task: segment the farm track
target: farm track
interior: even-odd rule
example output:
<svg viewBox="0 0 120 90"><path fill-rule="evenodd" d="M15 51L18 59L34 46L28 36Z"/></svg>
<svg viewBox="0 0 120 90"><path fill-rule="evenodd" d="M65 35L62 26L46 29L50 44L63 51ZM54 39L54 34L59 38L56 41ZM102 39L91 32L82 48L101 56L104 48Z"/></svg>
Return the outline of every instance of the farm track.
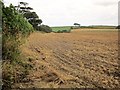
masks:
<svg viewBox="0 0 120 90"><path fill-rule="evenodd" d="M28 39L27 43L22 47L22 51L26 58L32 58L31 64L32 64L34 68L30 72L30 73L27 78L30 78L32 82L29 82L25 84L20 84L24 87L31 87L42 88L40 87L47 88L71 88L75 87L82 88L118 88L120 86L119 81L119 75L118 68L119 70L118 57L118 32L103 32L95 31L93 32L89 31L75 30L70 33L54 33L44 34L37 32L33 33Z"/></svg>

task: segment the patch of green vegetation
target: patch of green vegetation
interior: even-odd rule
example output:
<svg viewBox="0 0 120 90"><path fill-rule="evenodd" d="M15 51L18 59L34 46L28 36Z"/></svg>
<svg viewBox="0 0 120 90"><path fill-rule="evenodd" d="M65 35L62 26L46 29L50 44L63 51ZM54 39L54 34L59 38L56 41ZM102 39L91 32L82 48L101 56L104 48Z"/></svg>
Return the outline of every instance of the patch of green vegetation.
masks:
<svg viewBox="0 0 120 90"><path fill-rule="evenodd" d="M82 29L79 31L84 32L118 32L118 29L93 29L87 28L89 29Z"/></svg>
<svg viewBox="0 0 120 90"><path fill-rule="evenodd" d="M59 32L57 33L65 31L68 32L71 30L71 26L60 26L56 27L51 27L53 32Z"/></svg>
<svg viewBox="0 0 120 90"><path fill-rule="evenodd" d="M28 36L29 36L30 33L33 32L33 28L31 24L26 20L24 18L21 14L19 14L13 5L11 5L8 7L3 6L2 10L3 12L2 16L3 20L3 29L2 33L3 39L3 49L2 53L3 57L3 60L12 60L10 61L18 60L19 58L20 53L19 48L19 47L21 44L22 38L24 38Z"/></svg>
<svg viewBox="0 0 120 90"><path fill-rule="evenodd" d="M115 26L111 26L97 25L93 25L91 26L79 26L81 27L73 26L61 26L55 27L51 27L53 32L60 33L65 32L63 31L68 32L69 32L74 29L114 29L117 27ZM101 31L102 30L100 30L100 31Z"/></svg>
<svg viewBox="0 0 120 90"><path fill-rule="evenodd" d="M115 26L109 26L97 25L93 25L91 26L83 26L79 27L83 29L85 28L94 29L115 29L117 27Z"/></svg>
<svg viewBox="0 0 120 90"><path fill-rule="evenodd" d="M52 28L51 28L47 25L40 25L38 30L41 31L48 33L52 32Z"/></svg>

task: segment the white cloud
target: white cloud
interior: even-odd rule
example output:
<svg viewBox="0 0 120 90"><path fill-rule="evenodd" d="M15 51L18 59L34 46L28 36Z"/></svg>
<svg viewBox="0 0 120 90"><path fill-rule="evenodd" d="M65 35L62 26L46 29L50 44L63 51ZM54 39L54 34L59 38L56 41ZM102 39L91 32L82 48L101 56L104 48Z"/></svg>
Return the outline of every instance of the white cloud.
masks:
<svg viewBox="0 0 120 90"><path fill-rule="evenodd" d="M16 4L20 1L25 1L29 3L29 6L33 7L35 11L43 21L44 24L47 24L51 26L67 25L71 25L75 22L81 23L81 25L103 24L104 25L117 25L118 21L118 0L85 0L4 0L4 1L9 3L10 2L14 4Z"/></svg>
<svg viewBox="0 0 120 90"><path fill-rule="evenodd" d="M112 6L117 4L119 0L113 0L115 1L111 0L96 0L98 1L94 2L96 5L105 6L105 7L108 6Z"/></svg>

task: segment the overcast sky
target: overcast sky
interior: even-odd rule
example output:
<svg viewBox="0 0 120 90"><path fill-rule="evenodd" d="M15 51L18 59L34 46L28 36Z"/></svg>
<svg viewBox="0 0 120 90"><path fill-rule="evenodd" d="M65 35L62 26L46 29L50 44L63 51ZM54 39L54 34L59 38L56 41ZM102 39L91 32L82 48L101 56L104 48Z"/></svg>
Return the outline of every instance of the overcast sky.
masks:
<svg viewBox="0 0 120 90"><path fill-rule="evenodd" d="M23 1L28 2L30 7L32 7L34 10L43 21L43 25L44 24L51 26L58 26L73 25L73 23L80 23L82 25L117 25L118 23L118 1L120 0L3 0L5 3L7 5L11 3L14 5L18 4L18 2Z"/></svg>

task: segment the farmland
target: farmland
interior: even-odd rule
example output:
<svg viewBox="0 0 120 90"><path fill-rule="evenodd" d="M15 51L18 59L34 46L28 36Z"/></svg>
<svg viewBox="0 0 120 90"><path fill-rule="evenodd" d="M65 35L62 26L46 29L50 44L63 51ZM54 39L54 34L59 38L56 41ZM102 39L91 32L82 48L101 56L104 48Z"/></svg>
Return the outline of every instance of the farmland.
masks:
<svg viewBox="0 0 120 90"><path fill-rule="evenodd" d="M53 32L59 32L57 31L68 30L66 31L70 30L70 27L72 26L61 26L57 27L51 27Z"/></svg>
<svg viewBox="0 0 120 90"><path fill-rule="evenodd" d="M21 48L23 54L31 65L33 66L33 68L30 72L27 78L30 82L23 83L19 83L15 84L15 87L28 88L34 87L37 88L89 88L118 88L120 85L118 79L119 79L119 75L118 66L119 66L118 61L118 33L115 29L111 31L112 30L104 29L100 30L96 29L76 29L69 33L47 33L43 34L39 32L34 32L36 33L31 34L26 43Z"/></svg>
<svg viewBox="0 0 120 90"><path fill-rule="evenodd" d="M1 68L0 73L1 73L0 78L1 78L0 83L2 90L30 89L49 88L86 88L84 89L91 88L101 89L106 88L120 88L120 76L119 53L119 49L118 47L120 43L118 38L119 34L118 30L120 25L116 23L117 18L113 17L111 13L112 8L113 14L117 14L115 7L106 8L106 9L94 5L94 8L91 3L100 3L92 1L90 4L81 0L75 1L54 1L48 0L47 3L50 4L46 6L46 1L44 0L32 1L28 2L24 1L10 1L12 0L6 1L0 0L0 3L2 7L2 13L0 9L0 13L2 16L2 24L0 24L0 54L2 55L0 64ZM110 3L108 2L104 2L106 3L100 2L103 4ZM68 24L70 26L64 26ZM111 6L116 6L114 5L108 5ZM87 10L86 6L89 7ZM115 3L118 5L118 2ZM17 5L14 4L17 3Z"/></svg>
<svg viewBox="0 0 120 90"><path fill-rule="evenodd" d="M71 27L75 28L88 29L95 29L102 30L103 32L103 28L106 32L106 30L110 31L108 30L115 30L116 26L105 26L95 25L97 26L93 25L91 26L80 26L82 27L74 26L61 26L51 27L53 32L56 32L66 30L68 31L71 30Z"/></svg>

